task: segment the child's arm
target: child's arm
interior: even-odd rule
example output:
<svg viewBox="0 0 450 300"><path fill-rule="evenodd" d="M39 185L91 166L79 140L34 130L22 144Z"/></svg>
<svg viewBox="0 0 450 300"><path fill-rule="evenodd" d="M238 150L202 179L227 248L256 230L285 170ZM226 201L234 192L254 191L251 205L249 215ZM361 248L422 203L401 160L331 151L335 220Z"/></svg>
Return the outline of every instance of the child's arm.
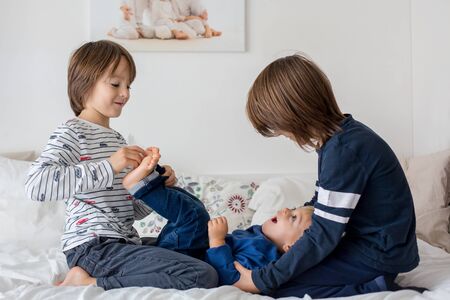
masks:
<svg viewBox="0 0 450 300"><path fill-rule="evenodd" d="M327 156L322 158L317 199L313 199L315 209L312 220L312 224L302 237L278 261L274 262L263 268L252 271L251 276L254 285L264 294L270 294L282 284L297 276L324 259L338 244L344 232L352 212L356 206L367 182L367 175L358 159L350 149L343 149L337 146L333 151L329 150Z"/></svg>
<svg viewBox="0 0 450 300"><path fill-rule="evenodd" d="M78 193L104 189L113 186L114 174L117 170L121 170L122 166L130 165L131 163L129 158L118 155L112 163L106 159L94 162L89 162L90 157L81 157L77 133L66 125L61 125L51 136L49 141L45 149L41 155L31 168L26 182L25 187L28 197L33 200L42 201L50 201L67 199Z"/></svg>
<svg viewBox="0 0 450 300"><path fill-rule="evenodd" d="M199 16L202 18L206 17L205 21L206 19L207 21L208 14L207 16L207 11L204 5L202 0L192 0L190 3L190 7L191 15L198 16Z"/></svg>
<svg viewBox="0 0 450 300"><path fill-rule="evenodd" d="M240 276L239 272L235 268L233 263L236 260L233 255L230 246L226 244L221 246L208 249L206 253L206 262L213 266L216 270L219 276L219 285L232 285L239 280Z"/></svg>
<svg viewBox="0 0 450 300"><path fill-rule="evenodd" d="M224 217L219 217L213 219L208 222L208 232L210 248L207 250L206 257L206 261L214 267L218 273L219 277L219 281L221 285L231 285L238 280L240 276L238 271L235 269L234 264L235 259L229 246L225 242L225 237L228 231L227 219Z"/></svg>
<svg viewBox="0 0 450 300"><path fill-rule="evenodd" d="M142 200L138 199L134 199L133 202L133 208L134 212L135 220L141 220L150 214L152 211Z"/></svg>

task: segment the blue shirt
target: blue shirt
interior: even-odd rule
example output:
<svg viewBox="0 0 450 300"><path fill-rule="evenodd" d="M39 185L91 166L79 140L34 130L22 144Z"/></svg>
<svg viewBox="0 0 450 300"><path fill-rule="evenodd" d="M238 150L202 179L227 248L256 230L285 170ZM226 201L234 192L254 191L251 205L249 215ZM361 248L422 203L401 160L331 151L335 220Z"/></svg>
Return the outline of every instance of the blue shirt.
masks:
<svg viewBox="0 0 450 300"><path fill-rule="evenodd" d="M235 268L233 262L237 261L248 269L252 270L256 268L265 266L270 263L275 261L281 256L274 243L263 234L261 225L255 225L245 230L236 230L231 234L227 234L225 240L226 244L222 246L208 249L206 255L206 261L214 267L219 274L219 285L232 285L240 278L240 274Z"/></svg>
<svg viewBox="0 0 450 300"><path fill-rule="evenodd" d="M287 253L281 256L280 259L252 272L252 279L257 288L264 294L270 294L282 284L299 275L320 262L337 247L342 247L351 258L381 272L396 273L409 271L418 265L419 260L415 230L415 220L413 203L411 193L403 171L395 155L386 142L368 127L353 119L350 114L341 122L341 130L337 131L318 151L318 177L316 193L309 204L314 206L315 210L312 219L312 225Z"/></svg>

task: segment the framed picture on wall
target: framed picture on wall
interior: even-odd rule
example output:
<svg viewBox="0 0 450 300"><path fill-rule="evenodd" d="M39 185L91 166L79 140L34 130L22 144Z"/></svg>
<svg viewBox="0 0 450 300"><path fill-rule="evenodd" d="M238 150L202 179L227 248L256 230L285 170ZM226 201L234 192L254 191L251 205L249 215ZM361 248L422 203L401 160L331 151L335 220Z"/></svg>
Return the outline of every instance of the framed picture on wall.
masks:
<svg viewBox="0 0 450 300"><path fill-rule="evenodd" d="M90 40L110 39L121 44L131 51L234 51L238 52L245 51L245 0L113 0L90 0Z"/></svg>

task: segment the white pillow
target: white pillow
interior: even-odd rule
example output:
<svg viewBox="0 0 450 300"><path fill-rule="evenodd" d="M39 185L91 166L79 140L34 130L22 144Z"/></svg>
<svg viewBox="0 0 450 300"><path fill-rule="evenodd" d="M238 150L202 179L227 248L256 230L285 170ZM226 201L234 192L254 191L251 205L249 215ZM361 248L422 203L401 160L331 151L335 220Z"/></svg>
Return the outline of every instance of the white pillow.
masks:
<svg viewBox="0 0 450 300"><path fill-rule="evenodd" d="M304 205L305 202L310 201L314 194L315 190L315 185L316 175L311 173L302 175L279 177L269 179L261 183L259 187L254 194L250 202L249 207L255 211L252 220L251 225L259 225L275 215L277 211L285 207L292 208Z"/></svg>
<svg viewBox="0 0 450 300"><path fill-rule="evenodd" d="M1 153L0 156L16 160L27 161L34 161L38 156L36 152L34 151L22 151L18 152L13 152Z"/></svg>
<svg viewBox="0 0 450 300"><path fill-rule="evenodd" d="M427 155L414 157L408 160L408 167L406 171L406 175L412 194L415 208L416 220L416 232L418 237L427 242L433 245L444 249L450 253L450 238L449 227L450 209L449 205L450 195L449 191L450 187L450 150L443 151Z"/></svg>
<svg viewBox="0 0 450 300"><path fill-rule="evenodd" d="M211 217L223 216L227 217L230 232L236 229L247 229L250 225L254 211L249 208L249 202L258 186L253 182L247 182L225 178L218 178L207 176L195 176L183 175L178 178L178 186L186 190L197 197L204 203L207 210ZM156 237L160 232L166 223L165 219L153 211L149 216L139 221L136 221L134 225L141 237Z"/></svg>
<svg viewBox="0 0 450 300"><path fill-rule="evenodd" d="M18 244L32 245L33 248L38 248L59 247L59 241L63 230L65 213L63 202L40 202L29 200L25 193L24 186L27 174L32 162L11 159L0 156L0 234L3 241Z"/></svg>

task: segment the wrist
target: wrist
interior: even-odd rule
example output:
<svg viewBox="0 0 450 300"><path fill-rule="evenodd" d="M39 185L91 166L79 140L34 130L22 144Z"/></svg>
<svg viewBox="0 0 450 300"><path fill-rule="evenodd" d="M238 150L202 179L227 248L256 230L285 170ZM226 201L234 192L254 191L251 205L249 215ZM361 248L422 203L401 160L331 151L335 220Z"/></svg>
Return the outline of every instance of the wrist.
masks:
<svg viewBox="0 0 450 300"><path fill-rule="evenodd" d="M121 172L119 171L121 170L116 170L116 169L113 164L110 158L107 159L107 160L110 165L112 170L115 176L116 175Z"/></svg>
<svg viewBox="0 0 450 300"><path fill-rule="evenodd" d="M209 244L210 248L220 247L221 246L225 245L225 239L223 238L221 239L210 239Z"/></svg>

